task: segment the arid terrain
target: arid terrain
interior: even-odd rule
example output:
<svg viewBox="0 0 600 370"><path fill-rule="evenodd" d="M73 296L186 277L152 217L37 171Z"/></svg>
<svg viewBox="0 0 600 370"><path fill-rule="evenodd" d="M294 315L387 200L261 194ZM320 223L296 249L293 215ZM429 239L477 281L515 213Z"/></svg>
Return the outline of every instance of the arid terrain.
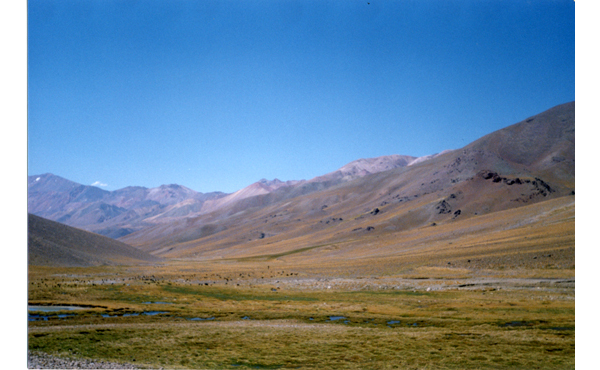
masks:
<svg viewBox="0 0 600 370"><path fill-rule="evenodd" d="M31 214L29 219L28 348L32 356L55 356L44 364L101 362L139 368L261 369L573 369L575 357L575 103L567 103L485 136L465 147L422 158L395 156L358 160L316 179L291 181L262 180L236 193L201 195L177 184L154 189L128 188L112 192L98 191L49 174L29 177L29 205Z"/></svg>

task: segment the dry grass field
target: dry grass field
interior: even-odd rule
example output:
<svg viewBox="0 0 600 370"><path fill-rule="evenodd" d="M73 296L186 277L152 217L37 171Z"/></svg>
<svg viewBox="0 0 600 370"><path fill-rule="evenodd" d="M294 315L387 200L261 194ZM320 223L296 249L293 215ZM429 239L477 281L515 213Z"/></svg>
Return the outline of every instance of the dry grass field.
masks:
<svg viewBox="0 0 600 370"><path fill-rule="evenodd" d="M575 243L574 196L557 199L460 221L395 232L374 234L372 238L325 240L294 239L253 249L251 256L233 248L228 255L208 254L196 259L177 259L146 265L85 267L29 267L28 300L30 305L75 305L82 309L47 313L33 312L28 325L28 349L60 356L120 362L148 368L229 369L572 369L575 361Z"/></svg>

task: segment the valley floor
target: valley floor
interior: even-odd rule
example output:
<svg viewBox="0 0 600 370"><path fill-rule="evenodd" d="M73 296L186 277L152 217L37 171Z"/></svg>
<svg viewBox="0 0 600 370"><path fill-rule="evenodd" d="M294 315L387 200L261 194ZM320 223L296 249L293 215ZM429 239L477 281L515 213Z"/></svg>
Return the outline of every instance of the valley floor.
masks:
<svg viewBox="0 0 600 370"><path fill-rule="evenodd" d="M328 269L304 269L300 266L270 261L174 262L150 266L75 268L29 267L29 305L81 306L76 310L49 312L30 312L28 328L28 349L33 354L45 354L71 361L121 364L120 367L183 369L394 369L494 369L575 368L575 268L478 269L455 266L415 266L399 270L393 275L357 274L357 270L342 276Z"/></svg>

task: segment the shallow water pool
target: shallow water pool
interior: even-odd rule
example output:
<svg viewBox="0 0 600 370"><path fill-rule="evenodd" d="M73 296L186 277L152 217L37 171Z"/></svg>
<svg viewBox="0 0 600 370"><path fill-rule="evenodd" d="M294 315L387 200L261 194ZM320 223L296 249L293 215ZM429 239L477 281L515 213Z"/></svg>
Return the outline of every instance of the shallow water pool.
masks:
<svg viewBox="0 0 600 370"><path fill-rule="evenodd" d="M28 311L41 312L50 312L63 311L67 311L84 309L87 307L73 306L49 306L33 305L29 305L28 307Z"/></svg>

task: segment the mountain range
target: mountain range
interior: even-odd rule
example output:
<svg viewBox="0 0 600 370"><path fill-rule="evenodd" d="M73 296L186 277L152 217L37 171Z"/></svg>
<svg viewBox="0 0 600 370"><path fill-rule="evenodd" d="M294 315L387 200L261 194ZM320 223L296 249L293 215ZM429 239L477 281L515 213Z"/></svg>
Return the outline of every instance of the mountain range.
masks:
<svg viewBox="0 0 600 370"><path fill-rule="evenodd" d="M354 161L333 172L309 180L287 181L263 179L232 194L218 192L203 194L179 185L164 185L157 188L130 187L110 192L95 187L78 184L51 174L28 176L28 212L68 225L111 237L155 256L170 258L204 259L209 258L275 258L299 255L321 258L338 258L340 253L350 253L354 256L375 256L403 245L419 246L423 243L440 243L448 238L448 227L467 233L487 233L493 223L504 229L537 221L534 209L549 212L574 208L575 178L575 102L570 102L553 108L483 137L462 148L424 157L394 155Z"/></svg>
<svg viewBox="0 0 600 370"><path fill-rule="evenodd" d="M271 180L263 179L231 194L221 192L201 193L180 185L173 184L152 188L133 186L113 191L107 191L91 185L83 185L49 173L28 177L28 212L55 221L113 238L118 238L153 225L166 223L183 218L190 218L215 211L233 204L241 200L267 194L284 188L291 189L303 184L301 193L307 193L374 173L408 165L418 159L414 157L393 155L375 158L356 160L331 173L310 180L282 181L278 179Z"/></svg>

